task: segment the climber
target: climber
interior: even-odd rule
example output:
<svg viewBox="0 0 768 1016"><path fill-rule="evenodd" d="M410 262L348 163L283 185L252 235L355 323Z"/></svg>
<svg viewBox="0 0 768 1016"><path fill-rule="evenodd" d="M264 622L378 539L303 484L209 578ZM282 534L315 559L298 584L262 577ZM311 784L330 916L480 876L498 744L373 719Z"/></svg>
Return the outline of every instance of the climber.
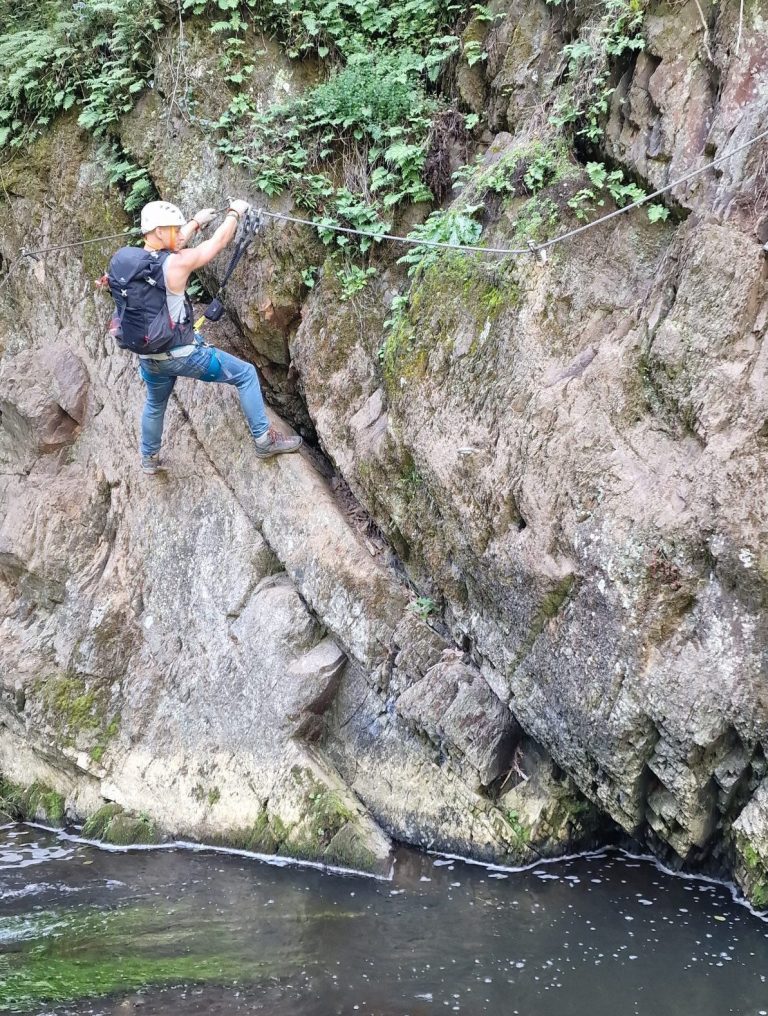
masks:
<svg viewBox="0 0 768 1016"><path fill-rule="evenodd" d="M285 437L268 423L256 367L222 350L205 344L194 328L192 306L185 291L190 274L216 257L234 238L240 218L249 210L248 202L232 200L224 220L210 238L189 249L185 244L213 221L217 211L205 208L187 222L178 207L165 201L152 201L141 210L141 227L145 247L122 247L111 259L107 278L117 307L110 329L119 345L139 354L141 375L148 391L141 421L141 467L146 474L156 474L162 470L159 454L166 406L178 376L233 385L237 388L242 408L253 438L256 457L265 458L297 451L302 442L301 437Z"/></svg>

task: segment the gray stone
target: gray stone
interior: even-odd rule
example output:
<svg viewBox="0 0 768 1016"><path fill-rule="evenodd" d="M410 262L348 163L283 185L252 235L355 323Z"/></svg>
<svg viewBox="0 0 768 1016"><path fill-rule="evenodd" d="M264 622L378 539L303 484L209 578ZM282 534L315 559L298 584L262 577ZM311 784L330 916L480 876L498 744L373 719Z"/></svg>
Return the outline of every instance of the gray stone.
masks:
<svg viewBox="0 0 768 1016"><path fill-rule="evenodd" d="M480 784L489 785L509 766L516 737L519 733L513 716L494 694L479 674L458 661L436 664L398 697L396 707L399 714L434 741L464 757L477 771Z"/></svg>

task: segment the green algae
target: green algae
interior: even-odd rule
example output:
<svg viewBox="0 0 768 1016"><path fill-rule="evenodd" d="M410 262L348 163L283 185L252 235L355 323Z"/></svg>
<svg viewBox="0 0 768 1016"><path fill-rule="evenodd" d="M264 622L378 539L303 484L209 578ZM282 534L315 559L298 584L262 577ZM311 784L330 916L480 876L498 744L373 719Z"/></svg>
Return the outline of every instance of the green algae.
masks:
<svg viewBox="0 0 768 1016"><path fill-rule="evenodd" d="M239 980L257 981L269 971L266 963L253 958L241 948L239 953L223 925L216 930L217 951L211 953L210 923L203 934L190 924L191 916L178 906L164 915L144 907L126 907L115 910L77 912L51 911L0 920L0 941L13 942L13 950L0 955L0 1011L25 1012L37 1008L40 1003L63 1003L141 988L148 985L213 983L224 984Z"/></svg>

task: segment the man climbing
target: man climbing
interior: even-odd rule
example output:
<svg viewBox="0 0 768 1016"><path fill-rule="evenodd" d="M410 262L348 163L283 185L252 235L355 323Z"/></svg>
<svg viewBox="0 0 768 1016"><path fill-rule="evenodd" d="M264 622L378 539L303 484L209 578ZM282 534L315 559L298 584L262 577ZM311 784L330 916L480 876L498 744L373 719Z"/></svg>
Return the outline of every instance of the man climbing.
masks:
<svg viewBox="0 0 768 1016"><path fill-rule="evenodd" d="M141 421L141 462L144 473L155 474L162 469L159 456L166 406L178 376L233 385L237 388L241 406L254 439L255 453L260 459L297 451L302 442L300 437L285 437L268 423L256 367L217 348L205 345L194 329L192 305L185 291L191 273L214 259L234 238L240 218L250 209L247 201L233 200L223 222L210 238L189 249L185 244L216 217L215 209L203 209L187 222L177 205L155 200L142 208L141 220L144 248L124 247L115 254L108 269L109 284L117 307L111 330L121 346L139 354L141 375L148 391Z"/></svg>

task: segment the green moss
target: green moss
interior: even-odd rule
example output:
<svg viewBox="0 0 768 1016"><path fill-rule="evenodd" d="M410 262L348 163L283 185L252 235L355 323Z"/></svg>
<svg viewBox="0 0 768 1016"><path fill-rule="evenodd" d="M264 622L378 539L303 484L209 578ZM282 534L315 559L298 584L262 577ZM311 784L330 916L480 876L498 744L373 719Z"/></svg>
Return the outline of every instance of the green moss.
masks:
<svg viewBox="0 0 768 1016"><path fill-rule="evenodd" d="M575 576L571 574L558 581L550 592L544 596L533 618L528 631L509 669L509 674L513 673L521 661L525 658L544 629L548 621L557 615L572 592L575 581Z"/></svg>
<svg viewBox="0 0 768 1016"><path fill-rule="evenodd" d="M282 853L303 858L332 860L325 852L334 838L355 816L338 792L321 783L309 769L294 765L291 771L294 781L303 791L302 812L303 818L300 824L292 829L280 849Z"/></svg>
<svg viewBox="0 0 768 1016"><path fill-rule="evenodd" d="M307 795L307 804L310 820L312 836L320 842L328 843L345 824L353 818L353 814L343 801L339 794L332 790L324 789Z"/></svg>
<svg viewBox="0 0 768 1016"><path fill-rule="evenodd" d="M105 842L122 846L137 844L147 845L160 843L161 838L152 820L146 815L133 816L128 814L118 814L110 821L102 837Z"/></svg>
<svg viewBox="0 0 768 1016"><path fill-rule="evenodd" d="M768 909L768 878L759 880L753 884L749 892L750 899L755 908L759 910Z"/></svg>
<svg viewBox="0 0 768 1016"><path fill-rule="evenodd" d="M113 802L105 805L92 815L83 826L83 835L89 838L102 840L115 845L126 846L137 844L145 845L159 843L161 838L152 820L144 814L136 816L126 812L120 805Z"/></svg>
<svg viewBox="0 0 768 1016"><path fill-rule="evenodd" d="M225 832L214 837L213 841L215 845L228 847L266 854L277 854L289 831L287 826L276 815L269 815L267 811L263 810L251 826L230 829Z"/></svg>
<svg viewBox="0 0 768 1016"><path fill-rule="evenodd" d="M210 806L215 805L220 799L221 793L218 787L214 787L207 789L202 783L198 783L192 788L191 795L194 800L200 803L206 802Z"/></svg>
<svg viewBox="0 0 768 1016"><path fill-rule="evenodd" d="M406 463L401 477L397 485L404 498L408 503L412 502L425 485L424 479L410 456L407 456Z"/></svg>
<svg viewBox="0 0 768 1016"><path fill-rule="evenodd" d="M111 820L116 816L122 814L123 808L114 802L110 802L103 806L87 819L83 827L83 835L88 838L96 839L100 839L104 838L105 832Z"/></svg>
<svg viewBox="0 0 768 1016"><path fill-rule="evenodd" d="M541 242L552 236L560 221L560 215L557 205L549 198L537 195L527 200L520 209L516 217L515 231L512 237L516 245L529 242Z"/></svg>
<svg viewBox="0 0 768 1016"><path fill-rule="evenodd" d="M35 782L26 788L0 776L0 812L15 821L34 820L41 821L53 826L60 826L64 824L65 812L65 801L64 796L43 783Z"/></svg>
<svg viewBox="0 0 768 1016"><path fill-rule="evenodd" d="M546 595L542 601L539 610L539 614L544 622L557 614L570 593L574 583L574 576L571 574L566 576L557 583L551 592Z"/></svg>
<svg viewBox="0 0 768 1016"><path fill-rule="evenodd" d="M27 792L28 812L31 817L41 818L52 825L59 826L63 824L65 812L65 803L63 795L42 784L34 783Z"/></svg>
<svg viewBox="0 0 768 1016"><path fill-rule="evenodd" d="M95 710L96 696L94 691L88 691L82 677L65 675L51 680L45 690L45 698L50 708L69 729L75 732L96 729L100 726L100 720Z"/></svg>
<svg viewBox="0 0 768 1016"><path fill-rule="evenodd" d="M424 376L430 364L430 352L442 347L451 352L457 335L470 326L477 336L505 311L520 306L520 289L508 266L498 266L492 270L471 255L442 254L414 284L409 295L408 307L395 314L391 329L380 352L385 384L393 394L399 390L400 378L412 379ZM479 348L477 338L470 344L469 355L476 356Z"/></svg>
<svg viewBox="0 0 768 1016"><path fill-rule="evenodd" d="M747 896L755 907L760 910L768 908L768 862L764 859L751 842L741 835L737 842L737 849L743 863L746 875L743 881L744 888Z"/></svg>
<svg viewBox="0 0 768 1016"><path fill-rule="evenodd" d="M39 682L37 688L42 700L48 722L54 729L54 735L61 744L87 750L93 762L101 762L110 741L116 737L120 728L121 718L119 712L109 717L109 688L98 684L89 685L82 676L70 672L50 675Z"/></svg>
<svg viewBox="0 0 768 1016"><path fill-rule="evenodd" d="M765 867L757 851L751 843L747 842L742 846L742 856L747 867L752 871L760 871Z"/></svg>

